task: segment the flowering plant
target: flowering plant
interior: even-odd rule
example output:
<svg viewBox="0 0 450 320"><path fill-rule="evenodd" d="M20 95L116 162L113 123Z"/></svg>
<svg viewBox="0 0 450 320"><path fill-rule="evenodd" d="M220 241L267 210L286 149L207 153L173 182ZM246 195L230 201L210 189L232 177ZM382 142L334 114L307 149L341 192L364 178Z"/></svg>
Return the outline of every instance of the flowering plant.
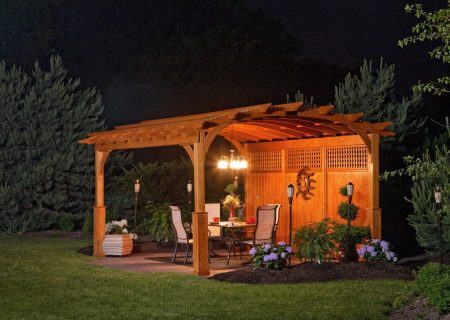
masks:
<svg viewBox="0 0 450 320"><path fill-rule="evenodd" d="M254 269L258 269L264 267L271 269L282 269L286 262L286 261L292 253L292 247L288 246L283 242L278 242L276 247L270 244L266 244L253 247L248 253L253 257L252 260L255 266Z"/></svg>
<svg viewBox="0 0 450 320"><path fill-rule="evenodd" d="M396 262L397 258L396 254L391 250L390 243L386 241L377 239L370 240L366 240L358 250L357 250L360 257L366 258L366 261L373 261L386 262L384 261Z"/></svg>
<svg viewBox="0 0 450 320"><path fill-rule="evenodd" d="M106 231L106 234L127 234L133 239L137 239L137 234L131 233L128 232L127 227L127 219L123 219L119 221L114 221L107 223L105 227Z"/></svg>

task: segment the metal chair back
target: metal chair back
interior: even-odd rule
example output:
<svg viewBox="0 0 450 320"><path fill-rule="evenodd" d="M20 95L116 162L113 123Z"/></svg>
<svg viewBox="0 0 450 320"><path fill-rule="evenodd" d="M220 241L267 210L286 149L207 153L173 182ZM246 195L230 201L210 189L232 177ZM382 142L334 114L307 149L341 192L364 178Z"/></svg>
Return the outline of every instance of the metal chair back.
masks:
<svg viewBox="0 0 450 320"><path fill-rule="evenodd" d="M275 239L275 233L277 217L277 211L278 205L266 205L258 207L257 212L257 219L254 237L254 245L262 244L267 243L273 244Z"/></svg>
<svg viewBox="0 0 450 320"><path fill-rule="evenodd" d="M182 243L188 243L189 239L186 231L183 225L182 221L181 212L178 206L170 206L171 211L172 223L173 227L176 232L177 242Z"/></svg>

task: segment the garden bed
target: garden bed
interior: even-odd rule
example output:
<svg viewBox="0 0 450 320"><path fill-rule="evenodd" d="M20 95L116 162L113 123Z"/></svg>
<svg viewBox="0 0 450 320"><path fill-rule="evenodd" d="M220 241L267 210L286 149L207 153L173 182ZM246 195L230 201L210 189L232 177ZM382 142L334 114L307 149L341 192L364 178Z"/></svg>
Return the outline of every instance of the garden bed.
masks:
<svg viewBox="0 0 450 320"><path fill-rule="evenodd" d="M321 264L313 263L305 263L280 270L261 269L255 270L250 266L231 272L214 275L210 279L235 283L260 284L281 284L311 282L319 282L341 280L372 279L389 279L414 280L414 276L412 270L406 267L397 265L390 263L342 263L330 262Z"/></svg>

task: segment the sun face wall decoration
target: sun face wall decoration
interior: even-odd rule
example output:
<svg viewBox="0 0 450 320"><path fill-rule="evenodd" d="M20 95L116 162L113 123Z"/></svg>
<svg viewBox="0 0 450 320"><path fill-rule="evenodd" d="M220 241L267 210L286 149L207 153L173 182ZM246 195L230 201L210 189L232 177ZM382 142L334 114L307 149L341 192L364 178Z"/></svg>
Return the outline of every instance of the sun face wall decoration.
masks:
<svg viewBox="0 0 450 320"><path fill-rule="evenodd" d="M311 178L314 174L313 172L308 172L308 167L304 167L298 172L296 181L297 185L297 191L296 195L297 197L300 193L301 194L304 200L309 200L312 198L308 196L314 196L314 194L310 191L315 189L317 188L311 185L311 184L316 182L317 181Z"/></svg>

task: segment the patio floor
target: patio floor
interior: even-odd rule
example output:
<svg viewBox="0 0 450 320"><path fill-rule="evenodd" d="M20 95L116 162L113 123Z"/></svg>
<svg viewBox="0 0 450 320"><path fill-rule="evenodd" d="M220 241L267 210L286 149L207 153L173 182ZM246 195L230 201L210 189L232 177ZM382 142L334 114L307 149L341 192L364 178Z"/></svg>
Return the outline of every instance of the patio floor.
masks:
<svg viewBox="0 0 450 320"><path fill-rule="evenodd" d="M92 263L95 265L119 269L132 272L174 272L192 275L193 271L192 259L190 256L185 266L183 265L184 257L182 253L177 256L176 263L170 263L174 252L153 252L151 253L133 253L132 255L124 257L107 257L95 259ZM219 256L215 257L211 257L210 268L210 276L221 273L229 272L245 266L249 261L248 255L244 255L241 261L238 254L235 259L232 255L228 267L226 264L226 252L218 252Z"/></svg>

